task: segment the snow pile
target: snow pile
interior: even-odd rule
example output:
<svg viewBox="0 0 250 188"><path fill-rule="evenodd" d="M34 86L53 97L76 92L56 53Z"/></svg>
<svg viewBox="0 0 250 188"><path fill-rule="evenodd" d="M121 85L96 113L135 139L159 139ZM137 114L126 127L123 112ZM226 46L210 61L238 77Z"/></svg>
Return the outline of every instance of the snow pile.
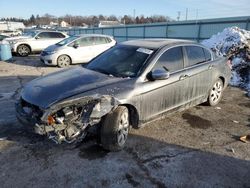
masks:
<svg viewBox="0 0 250 188"><path fill-rule="evenodd" d="M232 78L230 83L231 85L240 87L246 89L248 92L249 97L250 95L250 31L247 31L243 29L241 29L237 27L232 27L230 28L226 28L221 32L215 35L214 35L209 39L203 41L202 44L210 48L218 55L222 56L226 56L230 59L232 60L233 69L232 70Z"/></svg>

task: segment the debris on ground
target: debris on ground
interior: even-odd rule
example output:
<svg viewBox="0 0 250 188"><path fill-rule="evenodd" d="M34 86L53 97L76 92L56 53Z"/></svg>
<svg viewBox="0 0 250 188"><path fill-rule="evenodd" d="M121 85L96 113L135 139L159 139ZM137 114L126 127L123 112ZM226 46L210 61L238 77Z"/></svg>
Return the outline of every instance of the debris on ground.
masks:
<svg viewBox="0 0 250 188"><path fill-rule="evenodd" d="M244 142L245 143L250 142L250 134L243 136L240 137L240 141Z"/></svg>
<svg viewBox="0 0 250 188"><path fill-rule="evenodd" d="M240 121L233 120L234 123L238 124L239 122Z"/></svg>
<svg viewBox="0 0 250 188"><path fill-rule="evenodd" d="M235 152L234 148L227 148L226 150L229 152L231 152L235 154Z"/></svg>
<svg viewBox="0 0 250 188"><path fill-rule="evenodd" d="M209 39L202 41L202 44L208 47L214 51L217 55L222 56L227 56L232 62L232 78L230 84L233 86L240 87L244 89L248 92L248 96L250 97L250 31L245 30L237 27L232 27L228 28L225 28L223 31L218 33L219 34L214 35Z"/></svg>

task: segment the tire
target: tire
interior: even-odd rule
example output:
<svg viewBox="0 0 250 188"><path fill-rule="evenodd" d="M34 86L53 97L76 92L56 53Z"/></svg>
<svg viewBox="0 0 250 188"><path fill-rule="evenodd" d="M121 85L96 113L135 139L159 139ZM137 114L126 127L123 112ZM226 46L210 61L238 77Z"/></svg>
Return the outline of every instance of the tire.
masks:
<svg viewBox="0 0 250 188"><path fill-rule="evenodd" d="M22 44L18 46L17 49L17 54L22 57L24 57L28 56L31 52L31 51L30 47L24 44Z"/></svg>
<svg viewBox="0 0 250 188"><path fill-rule="evenodd" d="M57 64L60 68L64 68L69 66L71 63L71 58L69 56L65 55L60 55L57 59Z"/></svg>
<svg viewBox="0 0 250 188"><path fill-rule="evenodd" d="M209 92L209 95L207 100L207 104L210 106L214 106L216 105L221 101L223 92L223 83L221 79L218 79L213 85Z"/></svg>
<svg viewBox="0 0 250 188"><path fill-rule="evenodd" d="M124 106L119 106L112 112L111 112L104 117L101 128L101 135L100 133L101 139L100 138L101 142L103 148L110 151L119 151L123 149L125 145L129 131L129 113L128 109Z"/></svg>

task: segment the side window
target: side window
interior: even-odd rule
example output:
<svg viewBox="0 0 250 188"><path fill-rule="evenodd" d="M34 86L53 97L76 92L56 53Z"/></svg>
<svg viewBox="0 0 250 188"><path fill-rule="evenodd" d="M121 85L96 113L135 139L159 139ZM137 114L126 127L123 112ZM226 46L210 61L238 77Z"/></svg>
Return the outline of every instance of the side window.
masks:
<svg viewBox="0 0 250 188"><path fill-rule="evenodd" d="M98 45L102 44L106 44L107 42L105 37L95 37L96 41L95 39L95 44Z"/></svg>
<svg viewBox="0 0 250 188"><path fill-rule="evenodd" d="M42 32L37 35L40 39L50 38L49 37L48 32Z"/></svg>
<svg viewBox="0 0 250 188"><path fill-rule="evenodd" d="M163 53L155 65L154 69L158 69L163 68L163 67L167 69L171 72L172 72L183 69L183 58L182 47L176 47L172 48Z"/></svg>
<svg viewBox="0 0 250 188"><path fill-rule="evenodd" d="M211 59L211 54L207 49L203 48L206 61L210 61Z"/></svg>
<svg viewBox="0 0 250 188"><path fill-rule="evenodd" d="M82 47L94 45L94 37L83 37L85 38L81 38L75 41L71 44L68 46L74 46L74 44L79 44L80 47Z"/></svg>
<svg viewBox="0 0 250 188"><path fill-rule="evenodd" d="M49 32L49 37L52 38L65 38L65 37L62 33L54 32Z"/></svg>
<svg viewBox="0 0 250 188"><path fill-rule="evenodd" d="M187 54L188 62L188 66L190 66L201 63L206 61L205 54L203 48L198 46L187 46L185 47Z"/></svg>
<svg viewBox="0 0 250 188"><path fill-rule="evenodd" d="M108 37L106 37L106 39L107 43L111 43L113 41Z"/></svg>

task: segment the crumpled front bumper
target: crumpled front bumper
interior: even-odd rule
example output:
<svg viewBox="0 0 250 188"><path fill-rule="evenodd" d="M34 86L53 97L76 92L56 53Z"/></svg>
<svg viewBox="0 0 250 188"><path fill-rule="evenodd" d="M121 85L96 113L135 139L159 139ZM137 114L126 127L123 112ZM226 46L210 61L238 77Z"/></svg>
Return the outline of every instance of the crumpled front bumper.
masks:
<svg viewBox="0 0 250 188"><path fill-rule="evenodd" d="M15 103L16 112L16 116L19 122L23 124L28 130L37 134L44 135L45 133L44 128L42 128L46 125L41 125L39 121L30 115L25 112L22 107L20 102L16 102L18 103Z"/></svg>

